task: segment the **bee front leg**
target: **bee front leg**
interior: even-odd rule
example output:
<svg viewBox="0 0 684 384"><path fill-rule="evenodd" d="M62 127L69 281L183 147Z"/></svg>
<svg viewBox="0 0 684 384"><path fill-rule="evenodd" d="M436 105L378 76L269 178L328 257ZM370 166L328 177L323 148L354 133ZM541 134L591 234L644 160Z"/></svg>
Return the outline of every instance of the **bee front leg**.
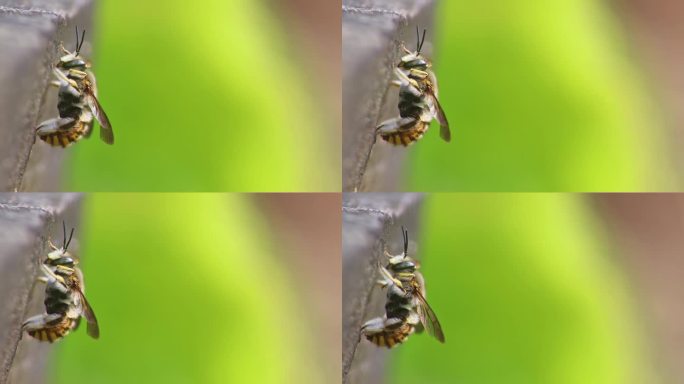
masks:
<svg viewBox="0 0 684 384"><path fill-rule="evenodd" d="M78 84L73 80L68 78L66 74L59 69L57 68L53 68L53 73L57 78L60 82L60 85L69 85L75 89L79 88L78 87Z"/></svg>
<svg viewBox="0 0 684 384"><path fill-rule="evenodd" d="M64 46L62 42L60 42L59 45L59 49L64 53L68 55L72 53L68 51Z"/></svg>

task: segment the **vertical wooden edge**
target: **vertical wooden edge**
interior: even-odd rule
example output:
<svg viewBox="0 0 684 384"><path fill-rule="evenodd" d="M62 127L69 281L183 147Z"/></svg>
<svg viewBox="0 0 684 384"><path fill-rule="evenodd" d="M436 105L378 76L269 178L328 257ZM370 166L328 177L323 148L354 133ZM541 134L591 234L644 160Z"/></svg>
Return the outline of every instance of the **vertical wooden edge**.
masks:
<svg viewBox="0 0 684 384"><path fill-rule="evenodd" d="M0 194L0 225L4 234L0 239L0 285L7 304L0 309L0 384L11 383L19 384L44 382L44 371L50 346L23 336L20 326L26 318L44 312L42 292L44 288L35 283L39 272L39 266L47 251L47 239L61 239L62 233L61 221L63 220L70 226L78 227L82 195L78 194Z"/></svg>
<svg viewBox="0 0 684 384"><path fill-rule="evenodd" d="M377 266L382 259L385 246L391 251L399 250L402 237L400 229L402 225L407 227L415 238L420 231L418 219L423 196L419 194L346 194L343 203L343 226L342 230L343 258L343 291L342 374L343 383L376 383L381 381L384 374L384 361L388 352L362 340L361 325L371 317L381 316L384 310L384 295L376 288Z"/></svg>

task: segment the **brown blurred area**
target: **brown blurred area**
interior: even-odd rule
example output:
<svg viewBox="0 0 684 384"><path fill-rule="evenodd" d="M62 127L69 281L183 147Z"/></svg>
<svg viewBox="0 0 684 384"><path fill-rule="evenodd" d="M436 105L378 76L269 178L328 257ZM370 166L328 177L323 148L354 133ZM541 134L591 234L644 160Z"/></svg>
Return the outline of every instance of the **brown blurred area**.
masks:
<svg viewBox="0 0 684 384"><path fill-rule="evenodd" d="M339 138L341 134L341 45L342 41L341 32L341 2L325 0L269 0L276 14L282 15L282 21L287 31L289 40L295 55L300 58L298 62L305 67L305 72L309 75L310 86L321 100L325 100L330 109L329 114L332 120L327 128L334 129L334 137ZM339 140L335 144L339 146Z"/></svg>
<svg viewBox="0 0 684 384"><path fill-rule="evenodd" d="M613 0L612 4L617 13L622 19L625 31L632 45L631 49L642 67L648 86L662 104L658 106L664 117L664 121L654 122L654 126L665 125L668 130L673 152L679 169L684 170L684 121L684 0Z"/></svg>
<svg viewBox="0 0 684 384"><path fill-rule="evenodd" d="M630 280L632 288L636 295L636 305L645 326L646 341L650 348L658 372L664 372L663 382L684 383L684 194L622 194L599 194L590 196L605 224L616 250L616 262L622 266Z"/></svg>
<svg viewBox="0 0 684 384"><path fill-rule="evenodd" d="M254 199L268 221L274 238L280 250L277 255L286 259L281 263L289 270L293 281L297 282L299 290L298 294L306 312L302 314L302 321L310 320L311 325L317 328L310 333L323 336L317 339L318 349L324 353L321 359L325 361L326 369L337 374L342 371L340 361L342 320L341 307L341 222L341 195L333 193L315 193L283 194L253 194Z"/></svg>

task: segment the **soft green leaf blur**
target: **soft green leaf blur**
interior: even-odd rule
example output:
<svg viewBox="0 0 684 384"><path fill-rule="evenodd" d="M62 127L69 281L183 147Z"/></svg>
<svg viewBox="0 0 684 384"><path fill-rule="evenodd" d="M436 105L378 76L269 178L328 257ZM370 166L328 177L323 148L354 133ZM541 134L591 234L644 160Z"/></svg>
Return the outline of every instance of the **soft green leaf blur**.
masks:
<svg viewBox="0 0 684 384"><path fill-rule="evenodd" d="M663 117L639 67L639 59L630 45L629 36L607 2L588 0L529 2L518 1L472 2L450 0L439 2L436 14L434 36L434 67L439 83L440 100L449 120L452 132L452 142L448 144L440 140L436 123L421 142L410 149L410 161L405 186L408 190L437 191L642 191L677 190L683 185L673 170L674 159L666 143Z"/></svg>
<svg viewBox="0 0 684 384"><path fill-rule="evenodd" d="M613 251L587 200L582 195L530 194L436 194L427 199L419 238L415 239L425 279L428 300L441 322L447 341L443 344L425 335L414 335L403 345L391 351L390 377L393 383L526 383L583 383L612 384L657 382L650 368L635 316L630 288L620 270L613 262Z"/></svg>
<svg viewBox="0 0 684 384"><path fill-rule="evenodd" d="M93 36L93 70L98 79L99 98L113 125L116 143L110 147L99 141L97 131L91 139L73 145L65 189L79 191L329 191L340 190L339 138L334 137L334 126L340 122L331 121L327 106L317 97L305 65L298 61L297 41L285 29L276 10L265 1L241 0L230 1L206 0L193 4L178 0L151 2L127 0L97 2Z"/></svg>
<svg viewBox="0 0 684 384"><path fill-rule="evenodd" d="M318 383L325 381L312 334L305 318L300 316L304 311L293 282L283 265L286 261L271 253L273 238L248 197L239 195L195 194L95 194L87 197L82 225L77 230L88 297L99 320L101 339L93 341L82 328L56 345L52 370L57 383L280 383L285 382Z"/></svg>

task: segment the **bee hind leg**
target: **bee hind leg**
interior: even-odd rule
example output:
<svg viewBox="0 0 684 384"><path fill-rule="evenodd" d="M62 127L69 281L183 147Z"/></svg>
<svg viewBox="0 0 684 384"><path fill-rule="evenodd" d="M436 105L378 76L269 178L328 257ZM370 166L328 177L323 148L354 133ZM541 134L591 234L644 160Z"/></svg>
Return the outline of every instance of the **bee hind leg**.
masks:
<svg viewBox="0 0 684 384"><path fill-rule="evenodd" d="M394 133L398 131L404 130L414 125L417 119L413 117L398 117L384 121L377 126L376 129L377 134L389 134Z"/></svg>
<svg viewBox="0 0 684 384"><path fill-rule="evenodd" d="M362 332L366 335L370 335L378 333L384 331L385 325L385 319L381 317L378 317L371 319L364 323L361 328Z"/></svg>
<svg viewBox="0 0 684 384"><path fill-rule="evenodd" d="M28 331L38 330L57 323L62 320L63 315L58 313L52 314L45 314L33 316L24 321L22 325L22 329Z"/></svg>
<svg viewBox="0 0 684 384"><path fill-rule="evenodd" d="M76 122L75 118L54 118L42 122L36 129L36 133L40 136L47 135L59 132L68 130L73 127Z"/></svg>

